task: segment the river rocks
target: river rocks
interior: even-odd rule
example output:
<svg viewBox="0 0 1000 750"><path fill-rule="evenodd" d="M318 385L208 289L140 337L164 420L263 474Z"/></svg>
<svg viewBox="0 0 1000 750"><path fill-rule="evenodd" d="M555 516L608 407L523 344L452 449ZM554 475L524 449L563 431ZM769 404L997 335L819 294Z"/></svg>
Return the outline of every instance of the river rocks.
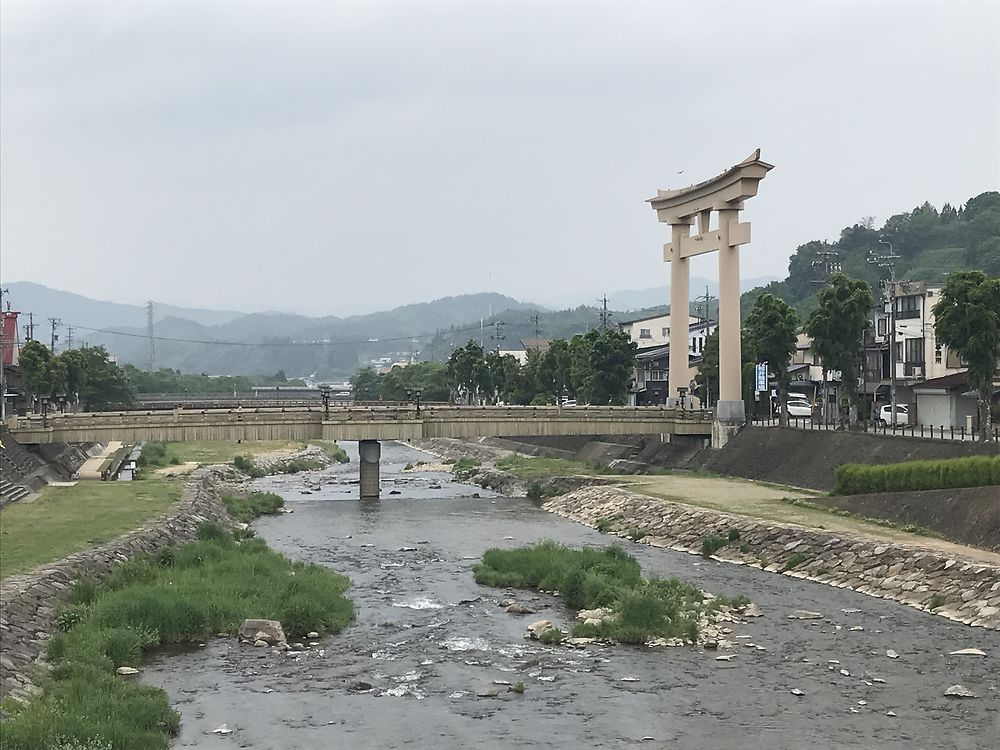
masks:
<svg viewBox="0 0 1000 750"><path fill-rule="evenodd" d="M742 615L746 617L751 617L755 618L763 616L763 612L757 604L752 602L742 609Z"/></svg>
<svg viewBox="0 0 1000 750"><path fill-rule="evenodd" d="M891 659L899 659L899 653L892 649L888 649L886 652L886 656Z"/></svg>
<svg viewBox="0 0 1000 750"><path fill-rule="evenodd" d="M488 698L494 698L499 696L501 691L498 687L492 686L487 686L477 690L476 695L477 697Z"/></svg>
<svg viewBox="0 0 1000 750"><path fill-rule="evenodd" d="M536 610L514 601L505 608L505 612L512 614L524 615L525 614L533 614Z"/></svg>
<svg viewBox="0 0 1000 750"><path fill-rule="evenodd" d="M232 734L234 730L229 728L227 724L223 723L212 730L212 733L225 735Z"/></svg>
<svg viewBox="0 0 1000 750"><path fill-rule="evenodd" d="M612 610L605 608L599 608L591 610L580 610L575 618L582 621L586 624L599 624L602 620L610 618L613 614Z"/></svg>
<svg viewBox="0 0 1000 750"><path fill-rule="evenodd" d="M122 676L132 676L138 674L139 670L135 668L128 666L121 666L116 669L116 673Z"/></svg>
<svg viewBox="0 0 1000 750"><path fill-rule="evenodd" d="M944 691L944 696L954 698L978 698L978 696L969 689L959 684L951 686Z"/></svg>
<svg viewBox="0 0 1000 750"><path fill-rule="evenodd" d="M805 695L805 694L801 689L795 688L790 691L792 695L794 695L800 697Z"/></svg>
<svg viewBox="0 0 1000 750"><path fill-rule="evenodd" d="M254 642L259 640L264 641L266 645L275 645L279 643L287 642L281 623L275 620L257 619L245 619L238 631L239 638L245 641Z"/></svg>
<svg viewBox="0 0 1000 750"><path fill-rule="evenodd" d="M796 610L788 615L788 619L807 620L823 619L823 615L821 613L804 610Z"/></svg>
<svg viewBox="0 0 1000 750"><path fill-rule="evenodd" d="M979 649L975 648L966 648L950 652L949 655L968 655L985 657L986 653Z"/></svg>
<svg viewBox="0 0 1000 750"><path fill-rule="evenodd" d="M540 620L533 623L527 627L526 634L529 637L534 640L538 640L543 633L554 628L553 623L549 620Z"/></svg>
<svg viewBox="0 0 1000 750"><path fill-rule="evenodd" d="M712 535L726 538L731 531L739 532L740 545L726 545L715 553L716 558L824 583L899 602L959 622L1000 630L1000 567L965 558L952 558L916 544L878 542L867 538L775 523L635 494L625 487L587 486L548 500L543 509L595 528L601 518L619 517L618 536L624 536L628 528L640 527L650 532L641 542L700 555L703 539ZM796 564L792 571L784 567L794 555Z"/></svg>
<svg viewBox="0 0 1000 750"><path fill-rule="evenodd" d="M311 631L307 633L307 638L314 639L319 637L319 633L316 631Z"/></svg>
<svg viewBox="0 0 1000 750"><path fill-rule="evenodd" d="M259 638L253 641L252 645L259 648L262 647L266 647L269 645L266 640Z"/></svg>

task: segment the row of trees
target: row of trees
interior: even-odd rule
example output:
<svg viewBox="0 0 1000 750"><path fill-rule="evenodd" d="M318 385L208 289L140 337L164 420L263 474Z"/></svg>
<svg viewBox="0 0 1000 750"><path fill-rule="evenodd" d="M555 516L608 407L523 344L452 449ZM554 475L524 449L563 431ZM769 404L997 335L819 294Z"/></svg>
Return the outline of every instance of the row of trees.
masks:
<svg viewBox="0 0 1000 750"><path fill-rule="evenodd" d="M636 346L625 332L608 329L600 329L566 339L553 339L547 351L529 350L523 366L512 356L486 350L473 340L453 351L447 363L423 362L393 369L380 375L370 368L361 369L351 380L357 400L406 400L414 390L419 390L423 399L430 401L448 401L467 404L498 404L541 405L554 403L561 398L572 398L588 404L619 405L626 402L632 378Z"/></svg>
<svg viewBox="0 0 1000 750"><path fill-rule="evenodd" d="M125 364L123 368L126 377L134 389L136 393L154 393L227 394L248 392L254 385L305 386L305 380L289 380L283 369L271 376L214 376L206 374L191 374L167 368L151 371L142 370L130 364Z"/></svg>
<svg viewBox="0 0 1000 750"><path fill-rule="evenodd" d="M111 361L104 347L85 347L67 350L56 355L38 341L30 341L20 350L19 359L25 389L30 403L38 399L48 400L63 396L69 404L79 404L85 411L99 411L114 406L128 406L134 399L134 392L123 370Z"/></svg>

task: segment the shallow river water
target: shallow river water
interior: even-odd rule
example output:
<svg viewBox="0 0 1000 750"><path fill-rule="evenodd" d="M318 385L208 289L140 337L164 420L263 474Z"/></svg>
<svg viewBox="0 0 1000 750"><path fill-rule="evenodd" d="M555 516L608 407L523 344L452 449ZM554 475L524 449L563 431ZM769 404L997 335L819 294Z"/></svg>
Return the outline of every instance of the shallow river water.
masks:
<svg viewBox="0 0 1000 750"><path fill-rule="evenodd" d="M678 576L714 593L749 596L765 615L734 627L735 657L727 662L700 648L590 647L583 651L524 640L525 625L542 618L568 625L569 617L557 598L517 591L515 598L538 609L535 615L511 616L499 605L510 593L476 585L470 567L490 546L513 547L549 538L574 546L609 544L608 536L539 510L526 500L505 498L449 481L447 475L400 473L404 464L428 457L402 445L383 445L383 500L361 504L358 500L356 446L346 444L353 462L323 472L258 480L259 488L281 493L294 513L262 519L255 524L258 534L287 556L328 566L351 577L357 621L295 657L240 645L233 639L214 639L198 650L158 658L143 669L143 680L165 688L183 717L176 747L219 748L606 748L631 747L724 750L742 748L1000 749L1000 633L970 628L899 605L844 590L623 541L648 574ZM949 699L942 694L952 684L963 684L979 698ZM794 608L822 612L824 620L787 620ZM981 648L988 657L948 656L948 652L967 647ZM504 682L526 684L524 695L507 692ZM227 735L211 733L223 722L235 731ZM307 483L323 487L303 495Z"/></svg>

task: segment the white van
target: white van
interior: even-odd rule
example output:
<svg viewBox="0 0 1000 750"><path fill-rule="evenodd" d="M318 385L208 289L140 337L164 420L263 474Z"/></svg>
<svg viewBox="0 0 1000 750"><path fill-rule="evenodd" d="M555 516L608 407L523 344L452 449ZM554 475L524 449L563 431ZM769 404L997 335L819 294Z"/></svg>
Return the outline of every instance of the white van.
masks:
<svg viewBox="0 0 1000 750"><path fill-rule="evenodd" d="M885 425L907 425L911 423L908 405L896 403L896 418L892 420L892 406L889 404L882 406L879 411L879 423Z"/></svg>

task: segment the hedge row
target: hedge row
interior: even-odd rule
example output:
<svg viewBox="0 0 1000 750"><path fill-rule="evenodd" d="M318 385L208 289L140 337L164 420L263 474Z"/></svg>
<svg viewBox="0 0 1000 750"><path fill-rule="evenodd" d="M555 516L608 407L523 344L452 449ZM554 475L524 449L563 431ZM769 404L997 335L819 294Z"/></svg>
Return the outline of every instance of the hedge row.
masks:
<svg viewBox="0 0 1000 750"><path fill-rule="evenodd" d="M1000 485L1000 456L971 456L952 459L915 461L883 465L845 464L837 468L835 494L843 495L903 491L912 491Z"/></svg>

